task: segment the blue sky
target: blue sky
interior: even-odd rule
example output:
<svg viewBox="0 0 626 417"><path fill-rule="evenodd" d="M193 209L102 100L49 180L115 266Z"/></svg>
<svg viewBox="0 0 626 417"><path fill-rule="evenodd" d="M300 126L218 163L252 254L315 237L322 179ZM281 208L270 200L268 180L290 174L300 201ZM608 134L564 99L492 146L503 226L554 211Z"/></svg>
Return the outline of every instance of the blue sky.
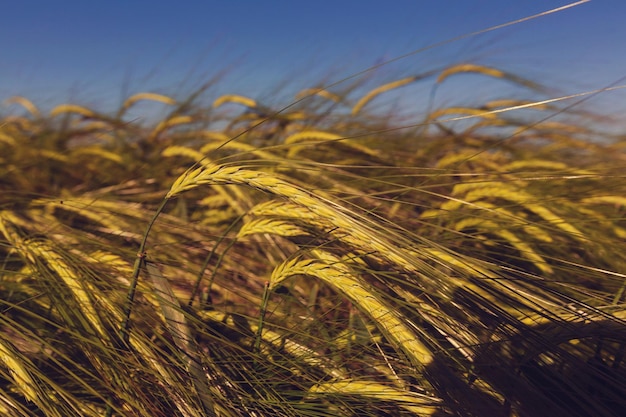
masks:
<svg viewBox="0 0 626 417"><path fill-rule="evenodd" d="M355 1L183 1L47 1L16 0L4 2L0 19L0 100L16 95L26 96L44 107L68 101L103 107L115 107L127 95L141 91L155 91L179 96L189 92L211 78L223 74L215 92L244 94L269 101L277 100L277 91L292 92L324 81L331 82L391 58L459 36L565 5L568 1L537 0ZM622 0L593 0L567 10L499 30L449 43L400 60L377 70L375 76L382 82L464 61L492 65L547 84L566 94L603 87L626 75L626 2ZM617 111L625 110L626 94L621 90L597 97L598 105ZM466 84L454 86L449 96L480 96L479 85Z"/></svg>

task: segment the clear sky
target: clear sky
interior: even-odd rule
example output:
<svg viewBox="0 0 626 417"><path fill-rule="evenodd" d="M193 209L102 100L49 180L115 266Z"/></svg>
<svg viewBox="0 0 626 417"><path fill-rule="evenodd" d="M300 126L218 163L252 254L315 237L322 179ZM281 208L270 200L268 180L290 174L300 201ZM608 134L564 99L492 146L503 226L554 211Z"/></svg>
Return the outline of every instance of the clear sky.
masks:
<svg viewBox="0 0 626 417"><path fill-rule="evenodd" d="M295 90L312 86L320 81L333 81L388 59L459 36L568 4L568 0L483 0L305 1L285 0L251 1L152 1L4 0L0 20L0 100L21 94L44 106L70 101L93 105L118 105L124 96L141 91L153 91L176 95L187 93L214 76L225 74L218 91L269 99L285 82ZM565 94L604 87L626 75L626 0L592 0L584 4L547 16L502 29L452 42L406 58L377 70L382 82L464 61L492 65L556 87ZM626 109L626 96L622 90L604 95L616 108ZM455 94L476 94L471 85L456 86Z"/></svg>

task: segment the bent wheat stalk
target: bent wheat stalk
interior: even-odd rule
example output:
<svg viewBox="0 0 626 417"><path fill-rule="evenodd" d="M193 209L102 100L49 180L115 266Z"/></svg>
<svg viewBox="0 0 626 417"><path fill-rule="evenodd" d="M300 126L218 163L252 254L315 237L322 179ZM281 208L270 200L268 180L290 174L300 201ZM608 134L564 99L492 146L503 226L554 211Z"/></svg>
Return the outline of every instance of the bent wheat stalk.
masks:
<svg viewBox="0 0 626 417"><path fill-rule="evenodd" d="M154 288L154 293L160 305L169 332L173 338L176 345L184 356L183 360L189 373L192 378L192 384L201 400L206 412L214 414L214 406L207 383L207 378L202 367L199 354L188 323L179 303L168 281L162 274L158 267L153 262L146 262L146 268L150 279Z"/></svg>

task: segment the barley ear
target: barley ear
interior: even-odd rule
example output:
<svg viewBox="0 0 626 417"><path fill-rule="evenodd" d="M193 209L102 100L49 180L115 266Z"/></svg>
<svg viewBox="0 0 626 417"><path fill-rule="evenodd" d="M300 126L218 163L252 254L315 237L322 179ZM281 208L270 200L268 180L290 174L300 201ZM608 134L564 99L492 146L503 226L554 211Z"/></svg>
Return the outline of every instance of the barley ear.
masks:
<svg viewBox="0 0 626 417"><path fill-rule="evenodd" d="M19 96L15 96L9 98L4 101L5 104L18 104L25 108L30 114L37 118L41 117L41 114L36 106L29 100L23 97Z"/></svg>
<svg viewBox="0 0 626 417"><path fill-rule="evenodd" d="M373 320L373 321L394 345L408 357L413 365L420 370L432 362L433 356L429 349L421 342L416 334L405 323L399 313L384 303L380 294L374 289L359 281L345 265L337 258L330 254L315 249L314 254L324 259L291 259L275 268L270 279L270 289L274 289L281 285L284 280L293 275L306 275L316 277L333 286Z"/></svg>
<svg viewBox="0 0 626 417"><path fill-rule="evenodd" d="M63 104L55 107L50 111L49 116L52 117L62 114L67 113L75 113L81 115L85 117L94 117L97 115L93 111L87 108L78 105L68 104Z"/></svg>
<svg viewBox="0 0 626 417"><path fill-rule="evenodd" d="M396 388L390 385L385 385L374 381L344 380L340 381L325 382L314 385L309 389L308 393L317 396L323 394L327 395L346 396L346 397L357 396L383 401L389 401L397 404L402 408L418 416L429 416L441 410L441 400L435 398L401 389Z"/></svg>
<svg viewBox="0 0 626 417"><path fill-rule="evenodd" d="M249 108L253 108L257 107L256 101L250 98L239 95L225 95L220 97L213 102L213 108L217 108L225 103L230 103L228 102L240 104Z"/></svg>
<svg viewBox="0 0 626 417"><path fill-rule="evenodd" d="M174 99L167 96L155 93L149 93L138 93L133 95L125 100L123 104L121 109L122 111L126 110L139 101L147 100L154 101L169 105L173 105L177 103Z"/></svg>

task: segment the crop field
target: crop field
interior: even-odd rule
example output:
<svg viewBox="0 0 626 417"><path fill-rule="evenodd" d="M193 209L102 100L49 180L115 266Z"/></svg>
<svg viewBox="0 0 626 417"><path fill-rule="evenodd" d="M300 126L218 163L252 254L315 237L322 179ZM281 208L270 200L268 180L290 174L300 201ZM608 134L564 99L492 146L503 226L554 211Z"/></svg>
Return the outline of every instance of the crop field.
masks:
<svg viewBox="0 0 626 417"><path fill-rule="evenodd" d="M273 108L251 96L223 95L203 102L203 91L181 99L151 92L130 95L116 112L106 113L68 102L45 112L25 96L8 97L0 123L0 415L15 416L520 416L618 416L626 407L626 136L596 129L604 119L579 103L602 90L569 97L550 95L546 85L491 66L462 62L432 72L408 76L363 92L353 80L301 90L285 108ZM504 97L470 106L432 107L418 123L407 123L373 109L386 96L419 83L435 88L451 81L477 80L516 87L530 98ZM147 104L163 108L163 117L153 123L139 123L132 118Z"/></svg>

